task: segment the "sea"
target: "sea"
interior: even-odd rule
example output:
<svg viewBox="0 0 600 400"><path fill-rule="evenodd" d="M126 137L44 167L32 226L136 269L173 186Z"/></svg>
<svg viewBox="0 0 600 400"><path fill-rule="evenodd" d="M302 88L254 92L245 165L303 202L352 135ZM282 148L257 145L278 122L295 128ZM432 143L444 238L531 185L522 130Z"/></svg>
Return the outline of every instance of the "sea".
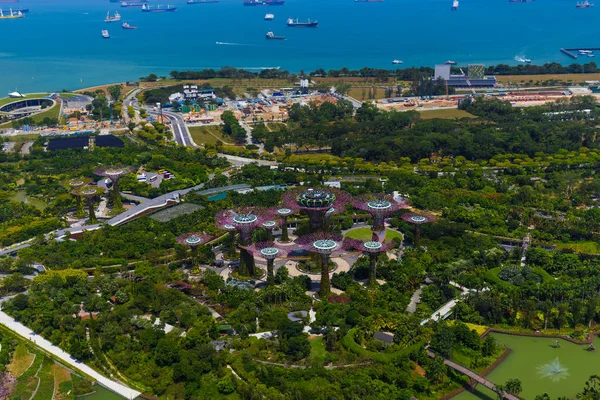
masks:
<svg viewBox="0 0 600 400"><path fill-rule="evenodd" d="M5 12L10 6L31 9L24 19L0 20L0 97L10 91L31 92L69 90L109 83L136 80L151 73L166 77L173 70L196 70L228 66L258 71L264 68L279 68L294 72L364 67L393 68L392 60L403 60L403 66L431 66L451 59L464 66L470 63L496 64L504 63L513 65L528 57L535 65L553 61L563 64L591 62L596 59L584 57L574 60L560 53L560 47L600 47L600 6L583 9L576 9L576 0L537 0L527 3L511 3L507 0L461 0L458 11L451 11L452 0L387 0L383 2L361 3L350 0L286 0L283 6L244 7L241 0L222 0L216 4L187 5L185 0L151 0L152 5L170 3L178 8L177 12L145 13L138 8L123 8L106 0L22 0L17 3L0 3ZM319 20L318 28L288 28L285 22L289 18ZM105 15L117 11L122 15L122 22L104 23ZM287 40L265 40L265 33L270 30ZM125 31L120 24L125 21L139 29ZM275 20L264 21L265 13L275 13ZM110 31L110 39L101 38L102 29Z"/></svg>

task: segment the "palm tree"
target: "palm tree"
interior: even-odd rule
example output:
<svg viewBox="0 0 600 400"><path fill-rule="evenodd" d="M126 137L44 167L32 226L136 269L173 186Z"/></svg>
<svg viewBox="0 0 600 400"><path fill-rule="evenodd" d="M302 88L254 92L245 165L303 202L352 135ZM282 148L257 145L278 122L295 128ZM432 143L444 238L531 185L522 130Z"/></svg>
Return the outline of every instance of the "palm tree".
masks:
<svg viewBox="0 0 600 400"><path fill-rule="evenodd" d="M516 396L522 391L522 385L521 381L517 378L513 378L506 381L505 385L506 391Z"/></svg>

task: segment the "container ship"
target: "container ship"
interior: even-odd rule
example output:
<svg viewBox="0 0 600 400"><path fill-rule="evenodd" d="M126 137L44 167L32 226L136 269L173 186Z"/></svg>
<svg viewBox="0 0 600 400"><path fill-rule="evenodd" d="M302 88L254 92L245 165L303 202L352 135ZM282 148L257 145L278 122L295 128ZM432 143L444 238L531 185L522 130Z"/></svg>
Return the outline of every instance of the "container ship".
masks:
<svg viewBox="0 0 600 400"><path fill-rule="evenodd" d="M142 11L145 12L172 12L177 10L177 8L173 6L169 5L165 6L157 5L156 7L152 7L148 5L144 4L142 7Z"/></svg>
<svg viewBox="0 0 600 400"><path fill-rule="evenodd" d="M122 24L122 28L125 29L137 29L137 26L134 26L130 25L126 22L125 22Z"/></svg>
<svg viewBox="0 0 600 400"><path fill-rule="evenodd" d="M311 21L309 18L307 22L302 22L297 19L288 18L287 22L287 26L290 27L317 27L318 25L318 21Z"/></svg>
<svg viewBox="0 0 600 400"><path fill-rule="evenodd" d="M285 40L285 37L283 36L277 36L271 31L270 31L266 33L266 39L275 40Z"/></svg>
<svg viewBox="0 0 600 400"><path fill-rule="evenodd" d="M189 5L198 4L210 4L219 3L219 0L187 0L187 4Z"/></svg>
<svg viewBox="0 0 600 400"><path fill-rule="evenodd" d="M110 13L108 12L104 21L108 23L113 22L117 22L121 20L121 17L119 13L117 12L115 12L114 16L110 16Z"/></svg>
<svg viewBox="0 0 600 400"><path fill-rule="evenodd" d="M243 0L244 7L245 6L272 6L283 5L285 2L285 0Z"/></svg>
<svg viewBox="0 0 600 400"><path fill-rule="evenodd" d="M24 18L24 15L20 12L15 12L11 9L9 10L9 14L7 15L4 14L3 10L0 9L0 19L11 19Z"/></svg>

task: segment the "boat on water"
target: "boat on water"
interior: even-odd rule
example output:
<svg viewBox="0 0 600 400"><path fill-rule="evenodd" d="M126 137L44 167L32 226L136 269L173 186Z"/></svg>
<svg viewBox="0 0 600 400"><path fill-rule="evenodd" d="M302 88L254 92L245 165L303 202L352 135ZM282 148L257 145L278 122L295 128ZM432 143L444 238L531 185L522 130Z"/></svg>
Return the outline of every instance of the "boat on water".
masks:
<svg viewBox="0 0 600 400"><path fill-rule="evenodd" d="M271 31L270 31L266 33L266 39L275 40L285 40L285 37L283 36L277 36Z"/></svg>
<svg viewBox="0 0 600 400"><path fill-rule="evenodd" d="M287 26L290 27L317 27L318 25L318 21L311 21L309 18L306 22L300 21L296 18L295 20L291 18L288 18L287 22Z"/></svg>
<svg viewBox="0 0 600 400"><path fill-rule="evenodd" d="M105 18L104 22L110 23L111 22L117 22L121 20L121 17L119 13L117 12L112 16L110 16L110 12L107 12L106 18Z"/></svg>
<svg viewBox="0 0 600 400"><path fill-rule="evenodd" d="M137 7L141 7L148 2L142 1L124 1L122 2L121 3L121 7L132 8Z"/></svg>
<svg viewBox="0 0 600 400"><path fill-rule="evenodd" d="M196 4L208 4L219 3L219 0L187 0L187 4L189 5Z"/></svg>
<svg viewBox="0 0 600 400"><path fill-rule="evenodd" d="M450 65L456 65L457 63L456 61L448 60L443 64Z"/></svg>
<svg viewBox="0 0 600 400"><path fill-rule="evenodd" d="M173 6L169 5L165 6L158 5L154 7L144 4L142 7L142 12L170 12L177 11L177 8Z"/></svg>
<svg viewBox="0 0 600 400"><path fill-rule="evenodd" d="M454 10L452 11L458 10L459 6L459 1L457 0L453 0L453 1L452 5L451 10Z"/></svg>
<svg viewBox="0 0 600 400"><path fill-rule="evenodd" d="M110 36L108 30L102 30L101 33L103 38L107 39L111 37Z"/></svg>
<svg viewBox="0 0 600 400"><path fill-rule="evenodd" d="M15 12L11 9L9 9L9 13L8 14L4 14L3 10L0 9L0 19L13 19L24 18L24 16L22 12Z"/></svg>
<svg viewBox="0 0 600 400"><path fill-rule="evenodd" d="M588 2L590 1L586 0L583 2L579 3L579 1L576 5L576 8L589 8L594 6L594 4Z"/></svg>
<svg viewBox="0 0 600 400"><path fill-rule="evenodd" d="M243 5L246 6L272 6L283 5L285 2L285 0L243 0Z"/></svg>
<svg viewBox="0 0 600 400"><path fill-rule="evenodd" d="M122 24L122 28L125 29L137 29L137 26L134 26L130 25L126 22L125 22Z"/></svg>
<svg viewBox="0 0 600 400"><path fill-rule="evenodd" d="M527 63L531 63L531 59L526 59L528 58L524 59L524 62Z"/></svg>
<svg viewBox="0 0 600 400"><path fill-rule="evenodd" d="M264 20L273 20L274 18L274 14L266 14L264 18Z"/></svg>
<svg viewBox="0 0 600 400"><path fill-rule="evenodd" d="M392 61L392 64L399 65L397 64L402 64L403 62L403 61L396 59Z"/></svg>

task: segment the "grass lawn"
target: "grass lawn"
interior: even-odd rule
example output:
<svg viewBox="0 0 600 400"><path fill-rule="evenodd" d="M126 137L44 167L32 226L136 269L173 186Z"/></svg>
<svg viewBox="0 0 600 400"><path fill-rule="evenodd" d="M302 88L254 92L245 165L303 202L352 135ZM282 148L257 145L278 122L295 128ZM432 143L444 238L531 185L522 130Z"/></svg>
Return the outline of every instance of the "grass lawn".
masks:
<svg viewBox="0 0 600 400"><path fill-rule="evenodd" d="M443 109L433 110L419 109L421 118L425 120L430 119L438 118L443 119L468 118L476 118L475 116L463 110L455 109Z"/></svg>
<svg viewBox="0 0 600 400"><path fill-rule="evenodd" d="M58 364L55 364L52 366L54 374L54 380L55 388L54 386L55 398L57 400L65 400L73 398L71 395L73 386L72 384L70 372Z"/></svg>
<svg viewBox="0 0 600 400"><path fill-rule="evenodd" d="M323 364L325 361L327 353L324 342L323 337L314 337L309 340L311 347L311 351L310 356L311 360L320 364Z"/></svg>
<svg viewBox="0 0 600 400"><path fill-rule="evenodd" d="M600 254L600 244L596 242L590 241L577 241L579 242L561 243L557 243L556 246L557 249L569 249L579 253L594 254Z"/></svg>
<svg viewBox="0 0 600 400"><path fill-rule="evenodd" d="M372 230L369 227L359 228L351 230L344 236L354 239L358 239L364 241L370 241L372 238ZM402 235L398 232L393 230L387 229L385 236L385 241L392 241L395 237L402 239Z"/></svg>
<svg viewBox="0 0 600 400"><path fill-rule="evenodd" d="M43 98L49 95L51 93L37 93L33 94L27 94L23 97L19 98L12 98L8 97L0 99L0 106L17 101L27 99L39 98Z"/></svg>
<svg viewBox="0 0 600 400"><path fill-rule="evenodd" d="M534 82L539 81L541 82L550 80L554 80L564 82L582 82L590 80L600 80L600 73L592 73L590 74L555 74L533 75L508 75L504 76L496 75L498 82L507 83L509 82L514 83L525 83L530 81L530 80Z"/></svg>
<svg viewBox="0 0 600 400"><path fill-rule="evenodd" d="M7 368L8 370L13 376L18 377L22 375L29 367L32 363L35 357L35 355L29 353L28 349L23 342L20 342L15 349L12 361Z"/></svg>
<svg viewBox="0 0 600 400"><path fill-rule="evenodd" d="M347 94L352 97L359 101L364 100L369 100L369 89L373 92L375 99L381 99L386 97L385 89L379 87L367 88L353 87L349 89Z"/></svg>
<svg viewBox="0 0 600 400"><path fill-rule="evenodd" d="M225 136L221 131L221 127L214 125L207 126L199 126L189 127L190 133L195 143L199 145L202 144L216 144L219 140L226 144L233 144L231 138Z"/></svg>
<svg viewBox="0 0 600 400"><path fill-rule="evenodd" d="M37 375L40 380L40 384L36 393L32 400L53 400L54 386L55 386L54 377L54 371L53 369L54 361L47 357L44 357L44 359L41 370L39 371Z"/></svg>

